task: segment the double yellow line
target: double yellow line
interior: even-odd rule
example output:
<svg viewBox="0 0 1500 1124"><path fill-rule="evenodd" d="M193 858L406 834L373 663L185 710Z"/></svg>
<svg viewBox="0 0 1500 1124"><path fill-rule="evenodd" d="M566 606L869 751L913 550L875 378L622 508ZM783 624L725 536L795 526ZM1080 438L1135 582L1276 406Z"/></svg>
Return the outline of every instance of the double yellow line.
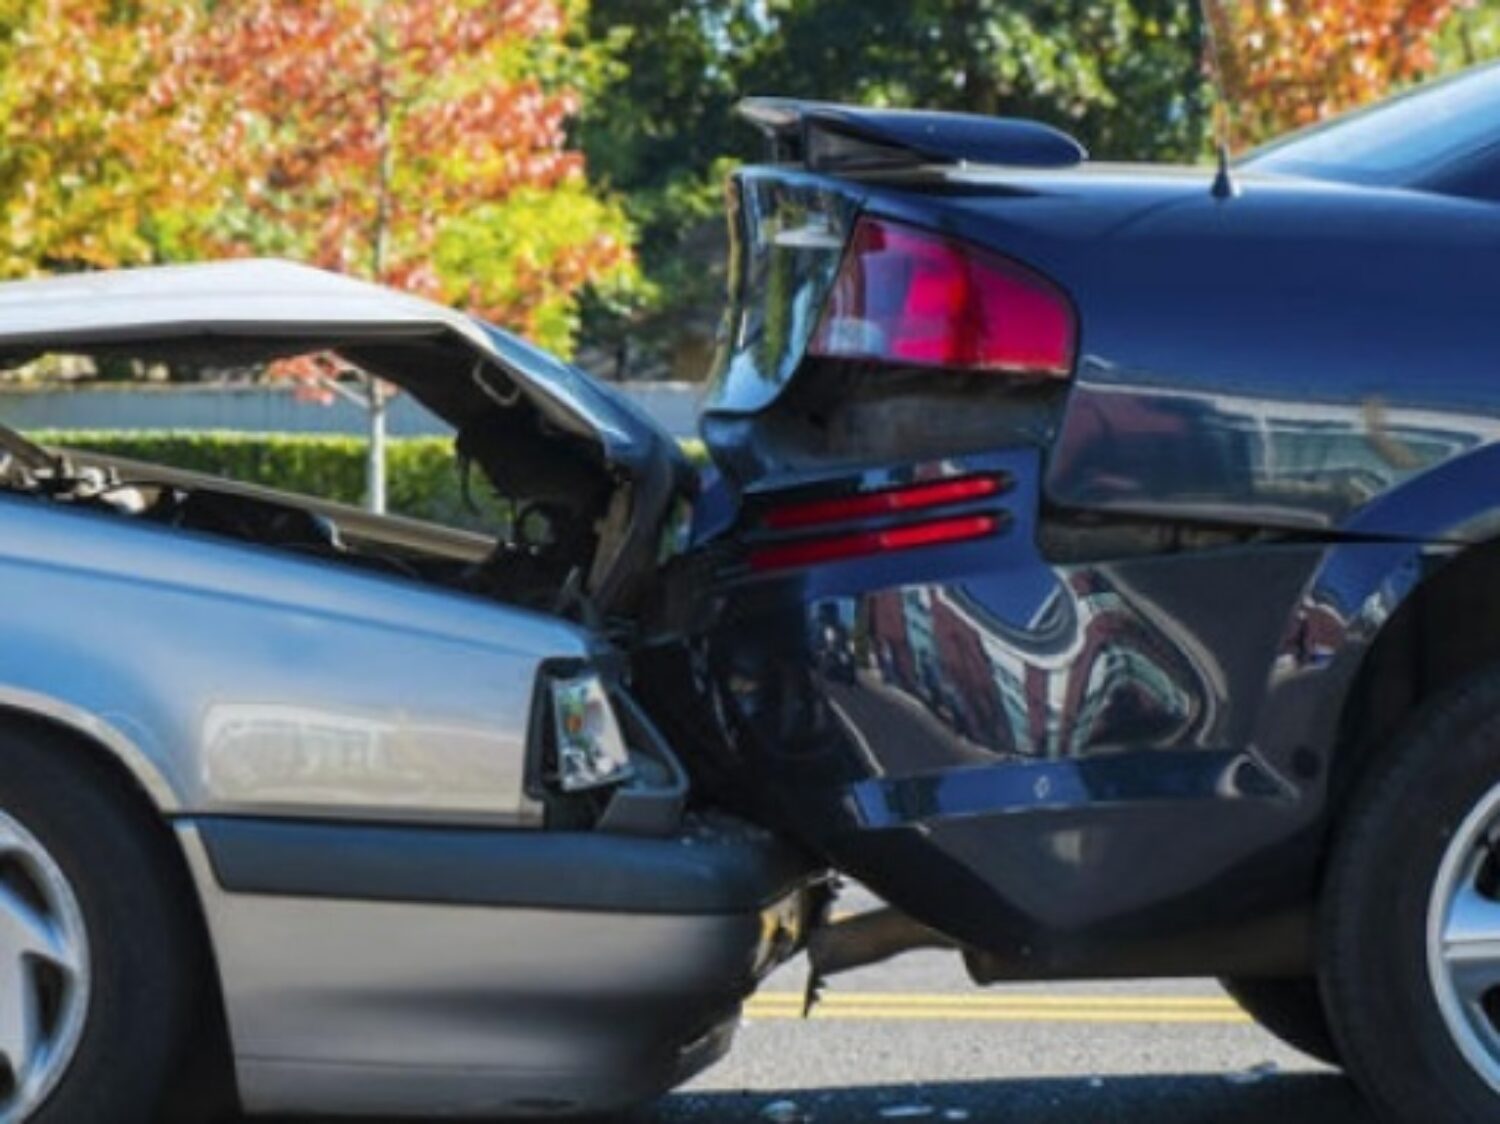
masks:
<svg viewBox="0 0 1500 1124"><path fill-rule="evenodd" d="M1195 1024L1238 1025L1251 1020L1233 1000L1217 997L1104 995L1017 993L994 995L885 993L881 992L852 993L830 992L815 1007L811 1018L827 1020L973 1021L1036 1023L1154 1024ZM770 992L757 995L746 1004L745 1017L754 1020L802 1018L803 997L795 992Z"/></svg>

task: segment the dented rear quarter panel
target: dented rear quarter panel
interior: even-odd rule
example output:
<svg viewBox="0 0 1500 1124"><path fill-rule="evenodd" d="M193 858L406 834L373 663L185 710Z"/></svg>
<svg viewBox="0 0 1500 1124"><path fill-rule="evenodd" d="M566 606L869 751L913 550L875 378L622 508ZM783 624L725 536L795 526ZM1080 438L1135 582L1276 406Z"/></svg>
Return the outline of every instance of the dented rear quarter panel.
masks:
<svg viewBox="0 0 1500 1124"><path fill-rule="evenodd" d="M1308 970L1309 914L1328 833L1349 693L1384 627L1463 544L1490 540L1497 530L1500 327L1493 300L1500 257L1500 210L1480 202L1243 174L1236 197L1215 199L1208 171L1098 167L1066 172L950 172L919 190L868 181L846 189L855 207L991 247L1045 273L1068 293L1081 321L1078 363L1052 430L1028 446L954 448L950 457L911 463L782 466L744 455L767 404L738 405L726 382L710 401L704 435L725 439L720 461L745 487L745 527L754 527L756 505L805 489L876 489L935 474L1001 470L1011 477L1005 533L984 541L738 579L713 645L727 737L745 783L783 823L918 918L991 955L1008 976L1289 973ZM1063 516L1224 529L1217 545L1047 554L1039 530ZM787 181L808 200L815 187L799 174ZM848 643L848 659L830 659L825 644Z"/></svg>

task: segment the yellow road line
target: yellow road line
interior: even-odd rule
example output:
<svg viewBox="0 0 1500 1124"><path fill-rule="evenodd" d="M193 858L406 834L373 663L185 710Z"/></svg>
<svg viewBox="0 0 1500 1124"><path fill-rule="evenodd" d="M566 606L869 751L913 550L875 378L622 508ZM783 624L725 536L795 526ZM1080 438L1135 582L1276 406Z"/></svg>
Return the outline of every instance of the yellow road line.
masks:
<svg viewBox="0 0 1500 1124"><path fill-rule="evenodd" d="M1168 1025L1172 1023L1195 1023L1199 1025L1243 1026L1251 1020L1248 1014L1216 1014L1209 1011L1087 1011L1040 1008L1033 1010L1017 1007L1010 1010L935 1010L925 1007L911 1007L906 1010L894 1010L888 1007L844 1007L837 1011L817 1006L811 1015L814 1020L829 1020L901 1022L1078 1022L1102 1025L1117 1023L1132 1025ZM746 1008L746 1019L802 1019L801 1011L788 1008Z"/></svg>
<svg viewBox="0 0 1500 1124"><path fill-rule="evenodd" d="M826 993L822 1000L823 1004L870 1006L874 1005L915 1006L954 1005L966 1007L1019 1006L1158 1007L1176 1009L1186 1008L1238 1012L1241 1008L1228 997L1200 996L1166 996L1100 995L1013 992L1000 994L877 992L835 992ZM802 1004L803 994L792 992L763 992L754 997L753 1002L771 1004Z"/></svg>
<svg viewBox="0 0 1500 1124"><path fill-rule="evenodd" d="M1037 1022L1116 1024L1192 1024L1241 1025L1250 1022L1249 1016L1230 1000L1206 997L1018 995L987 996L845 993L827 996L814 1008L813 1018L827 1020L870 1020ZM790 993L769 993L753 998L746 1006L745 1015L752 1019L796 1019L802 1016L802 996Z"/></svg>

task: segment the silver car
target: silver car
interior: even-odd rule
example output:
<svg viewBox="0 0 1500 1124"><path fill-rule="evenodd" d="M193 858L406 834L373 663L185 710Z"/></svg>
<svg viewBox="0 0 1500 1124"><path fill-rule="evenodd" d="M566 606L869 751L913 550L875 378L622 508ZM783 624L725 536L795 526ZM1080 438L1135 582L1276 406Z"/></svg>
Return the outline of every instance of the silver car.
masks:
<svg viewBox="0 0 1500 1124"><path fill-rule="evenodd" d="M164 1098L234 1097L245 1111L448 1116L590 1112L649 1098L719 1057L758 978L796 949L824 894L806 860L760 830L694 803L677 754L631 697L617 642L642 620L654 573L682 542L693 478L674 443L610 392L516 338L444 308L334 275L276 262L240 262L75 276L0 286L0 357L9 368L49 354L241 366L317 354L396 384L454 426L458 467L527 502L490 536L451 530L155 466L44 448L0 429L0 1121L81 1124L158 1120ZM173 1107L198 1121L209 1111L198 1101Z"/></svg>

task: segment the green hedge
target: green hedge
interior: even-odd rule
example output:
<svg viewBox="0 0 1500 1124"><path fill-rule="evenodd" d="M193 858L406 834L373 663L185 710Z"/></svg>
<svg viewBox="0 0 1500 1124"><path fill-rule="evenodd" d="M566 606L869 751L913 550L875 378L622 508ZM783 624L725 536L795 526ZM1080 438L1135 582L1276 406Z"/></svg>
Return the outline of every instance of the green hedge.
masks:
<svg viewBox="0 0 1500 1124"><path fill-rule="evenodd" d="M34 431L27 435L38 442L163 464L352 504L361 504L364 495L365 439L344 435L260 434L208 431ZM472 473L472 493L483 512L477 516L464 505L451 440L444 437L392 438L388 447L387 484L390 511L448 525L494 528L496 518L504 519L504 506L487 500L488 488L477 469Z"/></svg>
<svg viewBox="0 0 1500 1124"><path fill-rule="evenodd" d="M363 502L365 443L362 437L313 434L254 434L220 431L34 431L27 436L39 442L147 461L353 504ZM388 448L387 477L389 508L395 513L454 526L494 529L506 519L506 506L491 498L483 476L476 469L472 474L472 499L481 509L477 515L464 505L451 439L444 437L392 438ZM700 441L684 441L684 451L698 464L707 457Z"/></svg>

